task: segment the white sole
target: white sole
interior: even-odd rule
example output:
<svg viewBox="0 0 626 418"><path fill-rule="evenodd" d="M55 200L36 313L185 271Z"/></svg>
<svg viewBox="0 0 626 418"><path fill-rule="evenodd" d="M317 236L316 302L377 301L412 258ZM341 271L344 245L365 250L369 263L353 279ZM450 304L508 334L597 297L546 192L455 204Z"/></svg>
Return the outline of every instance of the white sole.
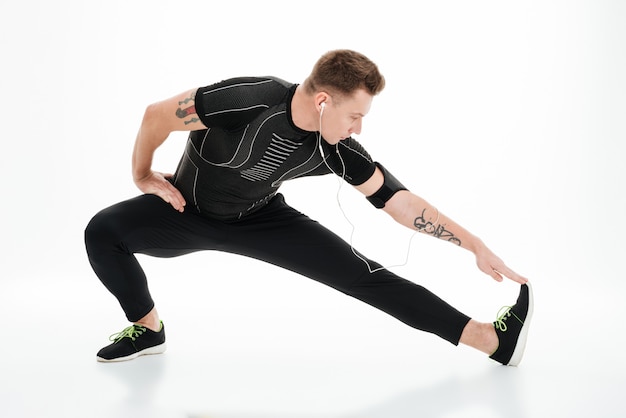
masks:
<svg viewBox="0 0 626 418"><path fill-rule="evenodd" d="M526 317L518 338L518 340L513 353L509 362L507 365L512 366L517 366L521 361L523 357L525 349L528 333L530 327L530 323L532 318L534 305L532 288L529 282L527 283L528 289L528 293L529 297L528 302L528 309Z"/></svg>
<svg viewBox="0 0 626 418"><path fill-rule="evenodd" d="M166 351L167 346L165 342L156 346L150 347L128 356L111 359L106 359L97 356L97 362L120 362L132 360L140 356L146 355L150 355L161 354Z"/></svg>

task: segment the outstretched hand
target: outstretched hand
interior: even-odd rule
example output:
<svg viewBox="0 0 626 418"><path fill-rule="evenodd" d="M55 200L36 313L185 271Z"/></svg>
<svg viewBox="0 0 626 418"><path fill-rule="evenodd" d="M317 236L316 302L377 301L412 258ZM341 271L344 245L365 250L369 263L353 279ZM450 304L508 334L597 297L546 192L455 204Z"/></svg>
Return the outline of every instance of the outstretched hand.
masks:
<svg viewBox="0 0 626 418"><path fill-rule="evenodd" d="M528 279L520 275L506 266L502 260L486 247L485 247L476 253L476 261L479 269L490 276L495 280L499 282L503 282L503 277L506 277L520 284L525 284L528 280Z"/></svg>
<svg viewBox="0 0 626 418"><path fill-rule="evenodd" d="M172 175L153 171L151 171L150 174L139 179L135 179L135 183L140 190L144 193L157 195L165 201L173 206L178 212L183 212L186 202L179 190L171 184L168 180Z"/></svg>

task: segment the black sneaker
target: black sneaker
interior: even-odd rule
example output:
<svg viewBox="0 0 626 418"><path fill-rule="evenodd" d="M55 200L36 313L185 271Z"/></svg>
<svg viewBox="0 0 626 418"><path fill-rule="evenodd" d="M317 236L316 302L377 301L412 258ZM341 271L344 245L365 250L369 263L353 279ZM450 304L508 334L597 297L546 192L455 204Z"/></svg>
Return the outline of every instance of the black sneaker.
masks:
<svg viewBox="0 0 626 418"><path fill-rule="evenodd" d="M161 328L159 332L155 332L147 328L140 325L134 324L126 328L122 331L116 334L111 335L109 338L113 343L101 349L97 354L97 360L101 362L114 362L131 360L142 355L157 354L163 353L166 349L164 326L161 321Z"/></svg>
<svg viewBox="0 0 626 418"><path fill-rule="evenodd" d="M499 341L499 348L489 357L504 365L517 366L521 361L523 356L527 338L529 326L533 311L533 296L531 287L528 283L521 286L520 294L515 305L511 307L507 306L502 308L494 325Z"/></svg>

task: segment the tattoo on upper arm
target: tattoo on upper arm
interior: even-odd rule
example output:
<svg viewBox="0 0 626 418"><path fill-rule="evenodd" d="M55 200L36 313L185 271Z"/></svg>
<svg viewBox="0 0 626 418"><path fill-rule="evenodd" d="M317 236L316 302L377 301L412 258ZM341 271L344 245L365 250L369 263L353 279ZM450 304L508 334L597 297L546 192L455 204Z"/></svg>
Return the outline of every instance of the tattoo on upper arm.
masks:
<svg viewBox="0 0 626 418"><path fill-rule="evenodd" d="M440 224L435 226L432 222L426 220L424 216L426 209L423 209L422 214L416 218L413 223L416 229L420 232L422 232L447 241L460 246L462 242L453 233L445 229L445 226Z"/></svg>
<svg viewBox="0 0 626 418"><path fill-rule="evenodd" d="M183 109L179 107L176 111L176 116L182 119L190 115L196 114L195 104L187 108Z"/></svg>
<svg viewBox="0 0 626 418"><path fill-rule="evenodd" d="M183 109L180 106L176 111L176 116L181 119L183 119L189 116L198 114L195 108L195 103ZM181 101L178 102L179 106L188 104L190 102L195 102L194 96L190 96ZM200 119L196 117L192 117L191 119L184 121L185 126L186 125L200 121Z"/></svg>
<svg viewBox="0 0 626 418"><path fill-rule="evenodd" d="M186 125L200 121L200 119L195 117L187 121L184 121L185 126Z"/></svg>

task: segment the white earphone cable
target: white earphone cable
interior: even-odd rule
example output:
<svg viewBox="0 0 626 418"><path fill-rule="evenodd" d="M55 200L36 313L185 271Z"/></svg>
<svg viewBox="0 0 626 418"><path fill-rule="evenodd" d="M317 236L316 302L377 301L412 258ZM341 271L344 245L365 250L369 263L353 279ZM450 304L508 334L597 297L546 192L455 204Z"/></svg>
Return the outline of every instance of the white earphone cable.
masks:
<svg viewBox="0 0 626 418"><path fill-rule="evenodd" d="M353 239L356 228L353 222L349 218L342 205L340 199L340 195L345 177L345 173L346 169L344 161L339 151L339 142L335 146L336 153L342 165L341 178L337 177L338 181L338 188L336 194L336 198L339 209L351 228L349 244L352 252L356 257L365 263L368 269L369 273L374 273L378 271L395 267L401 267L407 265L408 263L412 241L414 237L419 231L417 230L412 233L407 244L407 250L405 255L405 259L403 263L373 269L365 258L358 254L353 245ZM337 174L330 166L328 163L322 147L322 115L326 104L322 103L319 120L320 129L317 136L318 146L323 160L328 169L335 174Z"/></svg>

